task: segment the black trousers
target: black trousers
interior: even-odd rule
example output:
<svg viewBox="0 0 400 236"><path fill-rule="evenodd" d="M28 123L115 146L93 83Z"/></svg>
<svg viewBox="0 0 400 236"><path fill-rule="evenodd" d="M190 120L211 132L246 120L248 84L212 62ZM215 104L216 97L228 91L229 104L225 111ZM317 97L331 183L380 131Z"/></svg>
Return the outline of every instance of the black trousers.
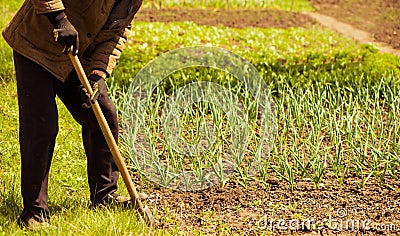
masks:
<svg viewBox="0 0 400 236"><path fill-rule="evenodd" d="M31 217L49 218L48 199L48 175L52 159L58 128L58 113L55 99L56 95L60 98L74 118L82 127L83 144L87 158L87 168L90 191L90 198L93 204L101 203L107 195L116 191L119 173L92 109L82 108L82 100L78 87L80 83L76 73L72 72L63 84L45 69L39 65L19 54L14 51L14 61L16 73L19 111L19 134L21 158L21 189L24 208L19 220L23 221ZM118 139L118 123L116 109L108 95L105 86L98 86L103 89L98 101L115 139ZM106 83L103 79L98 83Z"/></svg>

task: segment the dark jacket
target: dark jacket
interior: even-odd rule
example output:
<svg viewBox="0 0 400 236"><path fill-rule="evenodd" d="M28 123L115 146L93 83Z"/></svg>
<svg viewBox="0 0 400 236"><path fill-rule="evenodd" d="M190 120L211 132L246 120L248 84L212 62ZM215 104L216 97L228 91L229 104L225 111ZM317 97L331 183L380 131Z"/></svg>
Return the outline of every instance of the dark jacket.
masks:
<svg viewBox="0 0 400 236"><path fill-rule="evenodd" d="M42 14L60 10L64 10L68 18L78 32L79 40L79 56L87 74L91 69L102 69L111 74L123 50L129 34L130 25L136 13L141 6L142 0L30 0L26 0L7 27L3 30L3 37L14 50L42 66L63 82L73 69L73 67L67 55L62 54L63 48L54 40L53 33L53 27L47 18Z"/></svg>

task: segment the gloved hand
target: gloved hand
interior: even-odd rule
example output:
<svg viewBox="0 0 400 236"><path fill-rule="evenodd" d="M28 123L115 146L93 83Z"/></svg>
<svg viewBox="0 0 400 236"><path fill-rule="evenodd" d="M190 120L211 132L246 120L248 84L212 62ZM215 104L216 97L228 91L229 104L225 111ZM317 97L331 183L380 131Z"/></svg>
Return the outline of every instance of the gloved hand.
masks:
<svg viewBox="0 0 400 236"><path fill-rule="evenodd" d="M64 48L63 54L67 54L71 48L72 46L72 51L73 55L77 55L79 46L78 32L77 31L67 18L67 17L64 12L65 11L55 11L57 12L53 12L47 13L45 14L54 27L53 31L55 40L57 42L61 45L65 47Z"/></svg>
<svg viewBox="0 0 400 236"><path fill-rule="evenodd" d="M83 102L82 107L87 109L91 107L91 105L95 103L99 98L101 94L101 93L106 91L106 87L105 82L102 77L96 74L91 74L88 78L89 83L92 89L93 93L94 94L90 95L83 85L78 86L81 93L82 99Z"/></svg>

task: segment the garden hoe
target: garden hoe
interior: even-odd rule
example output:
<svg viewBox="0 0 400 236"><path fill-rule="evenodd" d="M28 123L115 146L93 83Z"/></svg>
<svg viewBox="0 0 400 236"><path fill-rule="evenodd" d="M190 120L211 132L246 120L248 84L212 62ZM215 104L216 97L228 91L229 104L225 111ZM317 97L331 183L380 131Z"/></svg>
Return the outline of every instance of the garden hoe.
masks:
<svg viewBox="0 0 400 236"><path fill-rule="evenodd" d="M152 214L150 210L147 206L144 207L142 203L128 171L124 160L112 135L111 131L100 107L100 106L96 100L92 105L92 108L104 136L111 151L112 155L119 170L126 186L132 201L134 201L134 206L139 212L149 226L152 226L154 223L154 219ZM90 95L91 96L93 95L93 91L85 74L81 64L77 56L74 56L71 51L68 54L77 73L81 83Z"/></svg>

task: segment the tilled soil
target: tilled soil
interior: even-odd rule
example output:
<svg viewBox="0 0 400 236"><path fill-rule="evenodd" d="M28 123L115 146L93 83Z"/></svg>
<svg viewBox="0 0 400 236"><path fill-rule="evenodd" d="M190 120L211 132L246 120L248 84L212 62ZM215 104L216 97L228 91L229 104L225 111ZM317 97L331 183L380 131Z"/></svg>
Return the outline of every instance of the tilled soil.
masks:
<svg viewBox="0 0 400 236"><path fill-rule="evenodd" d="M220 9L216 10L204 9L152 9L142 8L136 16L136 21L155 22L176 22L189 21L194 22L200 25L214 26L218 25L237 28L256 27L264 28L273 27L281 28L296 27L307 27L317 23L312 18L299 13L284 11L265 9L267 10L228 10Z"/></svg>
<svg viewBox="0 0 400 236"><path fill-rule="evenodd" d="M161 230L176 231L188 235L192 235L196 232L201 232L205 235L213 235L220 233L246 235L258 235L262 234L285 235L297 234L304 235L331 235L335 234L346 235L355 235L359 234L370 235L391 235L400 232L400 182L389 179L384 183L378 184L372 177L362 189L360 185L360 179L353 177L346 178L341 186L333 176L329 178L317 189L311 181L305 180L296 183L293 192L289 189L287 183L271 175L264 185L256 181L250 181L245 185L236 180L240 178L233 177L224 187L216 186L201 191L185 192L151 186L141 186L142 189L146 189L151 193L147 203L151 209L157 212L156 217L159 221L156 229Z"/></svg>

